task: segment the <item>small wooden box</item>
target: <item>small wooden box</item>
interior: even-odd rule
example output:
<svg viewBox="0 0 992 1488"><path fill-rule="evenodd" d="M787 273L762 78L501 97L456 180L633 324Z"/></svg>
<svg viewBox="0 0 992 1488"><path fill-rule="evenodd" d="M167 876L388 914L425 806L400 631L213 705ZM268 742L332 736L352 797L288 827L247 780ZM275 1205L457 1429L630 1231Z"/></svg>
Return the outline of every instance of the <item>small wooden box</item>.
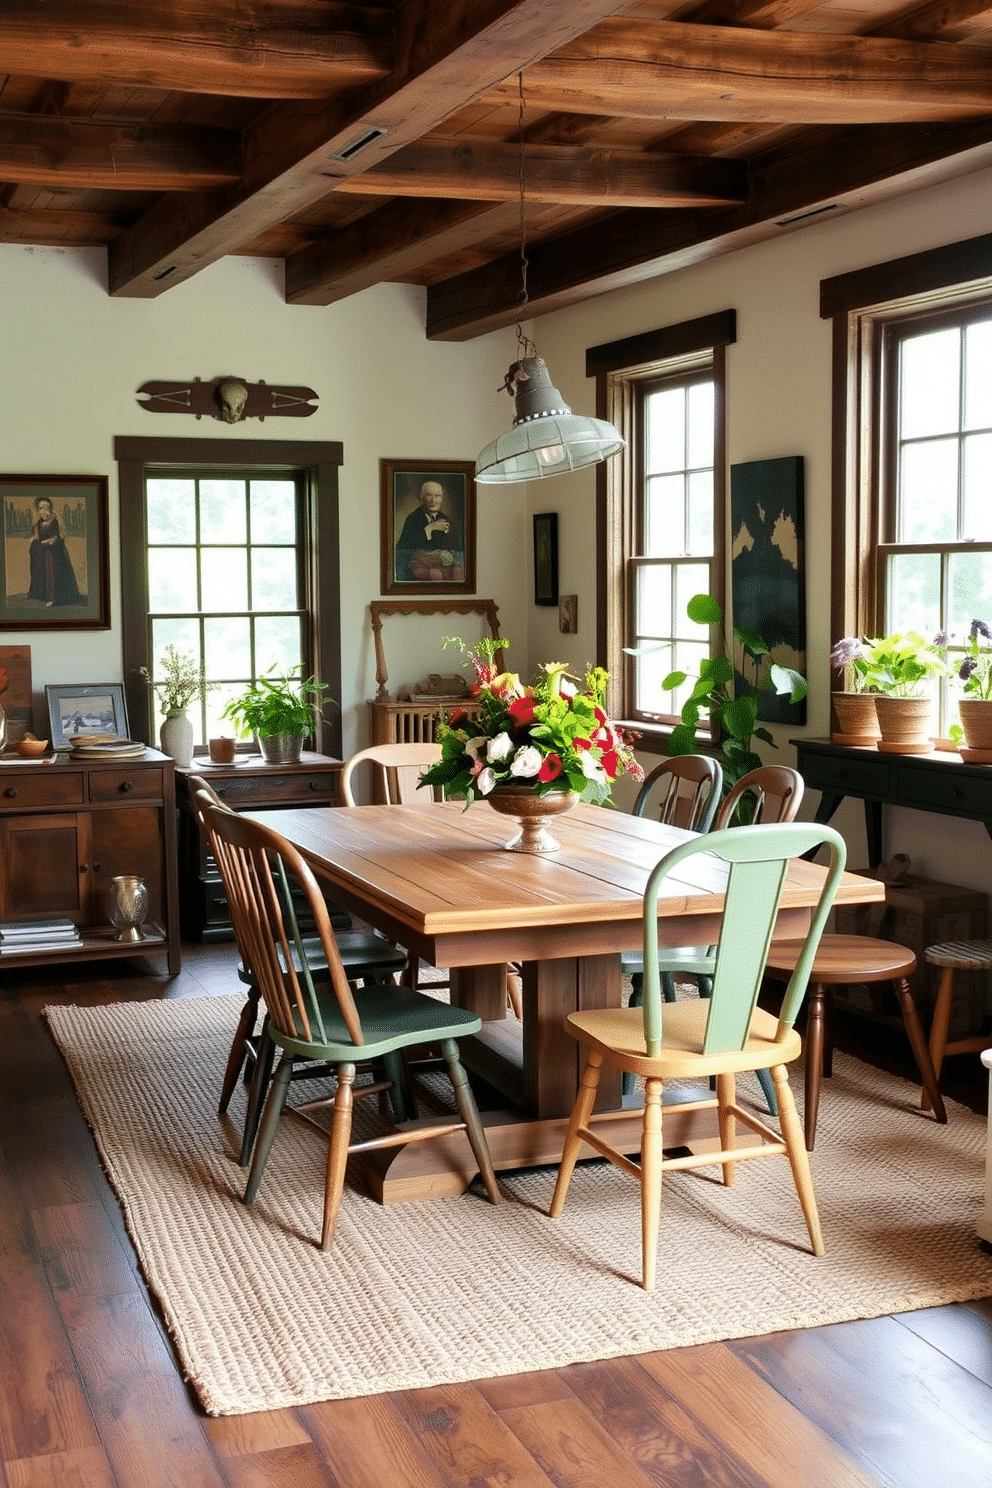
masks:
<svg viewBox="0 0 992 1488"><path fill-rule="evenodd" d="M925 1026L930 1022L941 972L924 961L926 947L948 941L986 938L989 933L989 896L963 887L910 875L886 885L885 908L879 921L878 911L882 906L849 906L835 910L835 929L841 934L872 934L912 949L920 962L912 980L917 1005ZM955 979L950 1031L956 1035L980 1029L989 1007L987 978L982 972L958 973ZM835 990L836 1005L876 1016L887 1016L874 987L854 986ZM897 1010L892 1006L893 1021L900 1022Z"/></svg>

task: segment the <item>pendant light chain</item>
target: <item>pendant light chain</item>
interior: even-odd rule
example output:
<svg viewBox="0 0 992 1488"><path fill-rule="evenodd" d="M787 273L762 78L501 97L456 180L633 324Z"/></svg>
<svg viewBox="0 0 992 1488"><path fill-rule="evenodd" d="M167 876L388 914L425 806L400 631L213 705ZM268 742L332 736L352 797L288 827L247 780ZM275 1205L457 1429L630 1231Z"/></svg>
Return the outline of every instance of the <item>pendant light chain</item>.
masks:
<svg viewBox="0 0 992 1488"><path fill-rule="evenodd" d="M519 220L520 240L521 288L518 298L518 313L516 323L516 332L520 357L536 355L536 344L523 332L522 319L529 302L528 289L528 274L529 262L526 250L524 111L524 94L523 75L522 70L518 75Z"/></svg>

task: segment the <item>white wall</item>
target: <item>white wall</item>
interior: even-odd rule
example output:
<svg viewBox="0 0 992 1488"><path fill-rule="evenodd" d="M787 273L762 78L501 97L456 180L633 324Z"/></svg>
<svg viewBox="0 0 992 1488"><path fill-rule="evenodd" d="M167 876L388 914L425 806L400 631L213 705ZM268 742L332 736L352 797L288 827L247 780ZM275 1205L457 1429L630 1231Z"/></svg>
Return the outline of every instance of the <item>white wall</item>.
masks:
<svg viewBox="0 0 992 1488"><path fill-rule="evenodd" d="M510 331L465 344L429 344L424 337L424 291L403 285L382 286L327 308L291 307L284 303L281 263L267 260L228 258L152 302L109 298L104 251L0 246L0 406L3 410L0 468L4 473L106 474L110 480L111 629L103 632L5 632L2 644L31 644L37 731L47 733L43 688L46 683L121 680L119 537L114 436L229 438L247 447L255 439L342 440L341 494L342 707L346 750L366 741L366 701L376 689L367 604L379 595L379 458L471 459L508 421L508 400L496 394L516 345ZM236 426L180 414L150 414L136 401L136 389L147 380L211 379L223 374L313 387L319 395L319 410L310 418L252 420ZM503 629L525 652L529 593L520 554L525 545L525 496L521 490L483 491L478 502L478 595L498 601ZM436 622L387 622L384 630L391 683L411 683L451 662L437 638L458 624L451 616Z"/></svg>
<svg viewBox="0 0 992 1488"><path fill-rule="evenodd" d="M594 384L583 375L587 347L730 308L737 310L738 339L727 355L727 463L799 454L805 457L807 546L809 737L825 737L829 731L829 646L830 544L831 327L819 317L819 281L824 278L992 230L992 173L986 170L880 206L813 219L776 239L537 320L533 332L557 385L577 412L594 413ZM554 643L558 619L543 611L530 627L531 656L576 642L570 658L594 652L595 560L591 539L594 504L594 474L582 472L530 490L531 509L559 511L561 591L579 593L580 634ZM987 890L992 866L992 844L981 825L907 810L886 812L885 854L908 852L918 873ZM851 863L867 862L861 804L845 803L836 820L848 838ZM800 730L779 731L778 760L791 762L787 738Z"/></svg>

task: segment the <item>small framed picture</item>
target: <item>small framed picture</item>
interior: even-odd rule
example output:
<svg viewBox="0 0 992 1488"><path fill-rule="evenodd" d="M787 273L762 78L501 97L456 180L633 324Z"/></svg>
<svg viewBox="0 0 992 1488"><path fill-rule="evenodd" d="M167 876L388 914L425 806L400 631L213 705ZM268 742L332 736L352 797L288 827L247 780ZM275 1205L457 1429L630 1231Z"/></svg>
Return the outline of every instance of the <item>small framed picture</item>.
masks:
<svg viewBox="0 0 992 1488"><path fill-rule="evenodd" d="M577 595L563 595L559 597L559 629L562 634L576 634L578 629L577 620Z"/></svg>
<svg viewBox="0 0 992 1488"><path fill-rule="evenodd" d="M72 746L69 739L78 736L112 734L122 738L128 738L128 727L123 688L121 684L58 684L46 686L45 691L50 723L50 735L52 747L57 750L69 750Z"/></svg>
<svg viewBox="0 0 992 1488"><path fill-rule="evenodd" d="M534 563L534 601L536 605L558 605L558 513L534 514L533 521Z"/></svg>
<svg viewBox="0 0 992 1488"><path fill-rule="evenodd" d="M0 630L59 629L106 629L110 626L107 478L100 476L1 475L0 498L2 505L2 542L0 546Z"/></svg>
<svg viewBox="0 0 992 1488"><path fill-rule="evenodd" d="M476 587L476 493L473 462L421 461L406 459L384 459L380 461L381 489L381 593L388 595L474 594Z"/></svg>

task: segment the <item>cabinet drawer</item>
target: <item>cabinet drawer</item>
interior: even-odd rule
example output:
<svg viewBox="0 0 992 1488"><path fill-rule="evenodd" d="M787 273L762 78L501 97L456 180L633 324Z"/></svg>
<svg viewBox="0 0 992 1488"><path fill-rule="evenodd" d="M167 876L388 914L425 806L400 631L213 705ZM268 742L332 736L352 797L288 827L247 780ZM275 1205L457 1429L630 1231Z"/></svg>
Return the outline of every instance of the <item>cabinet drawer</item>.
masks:
<svg viewBox="0 0 992 1488"><path fill-rule="evenodd" d="M927 809L964 814L981 818L992 818L992 778L976 778L975 773L961 774L952 767L928 771L904 767L897 769L895 798L899 804L920 806Z"/></svg>
<svg viewBox="0 0 992 1488"><path fill-rule="evenodd" d="M89 772L90 799L94 801L163 799L163 771L156 769L129 770L124 769Z"/></svg>
<svg viewBox="0 0 992 1488"><path fill-rule="evenodd" d="M807 786L818 790L886 798L891 790L893 766L889 760L868 754L858 757L839 759L804 752L801 759L801 769Z"/></svg>
<svg viewBox="0 0 992 1488"><path fill-rule="evenodd" d="M41 768L29 775L21 775L7 780L0 774L0 812L20 811L26 808L78 805L83 802L83 784L82 775Z"/></svg>
<svg viewBox="0 0 992 1488"><path fill-rule="evenodd" d="M295 773L297 774L253 776L245 775L225 777L216 782L209 781L223 801L235 808L251 809L253 806L311 801L333 802L336 798L336 772Z"/></svg>

